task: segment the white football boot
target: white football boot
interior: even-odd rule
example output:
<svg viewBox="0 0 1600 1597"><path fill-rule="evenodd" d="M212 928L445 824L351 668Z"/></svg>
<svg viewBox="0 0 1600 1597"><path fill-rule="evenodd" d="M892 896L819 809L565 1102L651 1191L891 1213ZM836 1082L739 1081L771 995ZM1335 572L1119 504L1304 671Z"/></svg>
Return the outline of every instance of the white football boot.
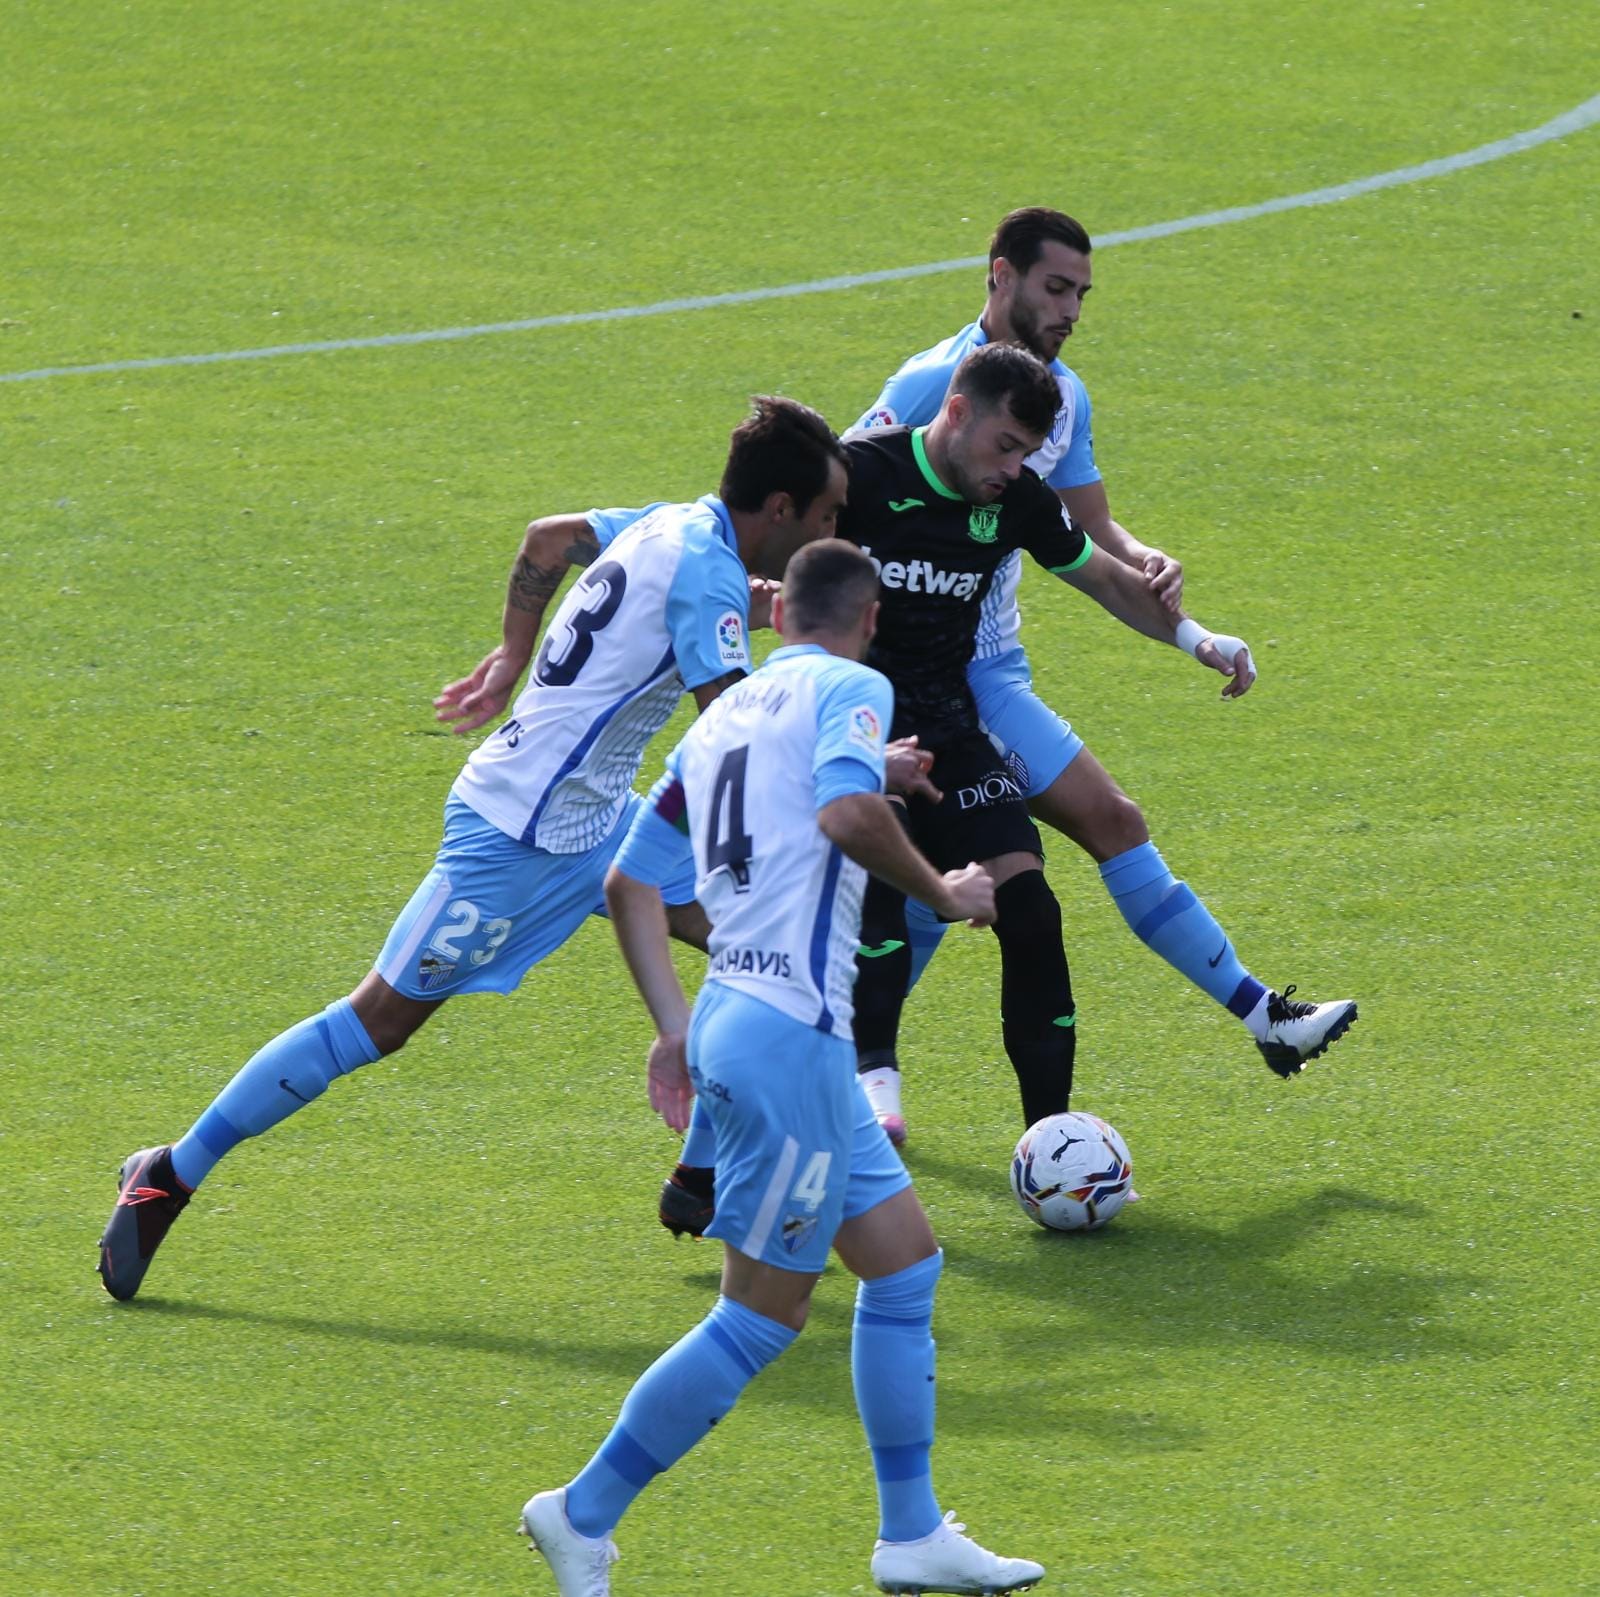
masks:
<svg viewBox="0 0 1600 1597"><path fill-rule="evenodd" d="M610 1597L609 1568L619 1557L616 1547L608 1538L589 1538L574 1530L567 1517L565 1505L566 1488L538 1493L526 1503L521 1516L522 1529L552 1569L561 1597Z"/></svg>
<svg viewBox="0 0 1600 1597"><path fill-rule="evenodd" d="M1270 1068L1285 1078L1300 1072L1308 1060L1319 1056L1355 1022L1359 1010L1354 1000L1331 1001L1318 1004L1290 1000L1296 989L1291 983L1281 994L1269 991L1265 1003L1265 1034L1258 1038L1258 1046Z"/></svg>
<svg viewBox="0 0 1600 1597"><path fill-rule="evenodd" d="M919 1540L908 1542L877 1541L871 1561L871 1574L880 1591L902 1594L947 1593L986 1597L1030 1588L1044 1577L1044 1567L1029 1560L998 1557L967 1536L951 1511L934 1531Z"/></svg>

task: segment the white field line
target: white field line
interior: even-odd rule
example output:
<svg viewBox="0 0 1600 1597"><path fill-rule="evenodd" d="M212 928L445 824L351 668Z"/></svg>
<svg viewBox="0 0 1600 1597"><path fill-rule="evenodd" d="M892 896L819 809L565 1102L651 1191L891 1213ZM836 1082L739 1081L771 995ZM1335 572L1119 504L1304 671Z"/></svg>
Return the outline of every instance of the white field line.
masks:
<svg viewBox="0 0 1600 1597"><path fill-rule="evenodd" d="M0 384L75 376L433 343L567 326L650 317L836 291L983 267L987 257L975 256L777 286L453 328L195 354L163 356L0 373ZM1311 191L1101 235L1095 241L1097 248L1149 240L1253 219L1283 211L1332 204L1384 189L1440 177L1515 155L1588 128L1600 120L1600 94L1542 125L1464 152Z"/></svg>

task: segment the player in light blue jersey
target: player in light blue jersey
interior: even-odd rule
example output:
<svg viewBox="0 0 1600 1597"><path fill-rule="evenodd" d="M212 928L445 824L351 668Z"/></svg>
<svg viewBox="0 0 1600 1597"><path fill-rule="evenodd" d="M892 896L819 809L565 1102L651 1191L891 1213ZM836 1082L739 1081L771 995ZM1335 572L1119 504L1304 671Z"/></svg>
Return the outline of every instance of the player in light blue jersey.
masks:
<svg viewBox="0 0 1600 1597"><path fill-rule="evenodd" d="M977 865L940 875L912 846L882 793L893 693L886 679L858 662L875 626L877 578L870 560L845 542L813 543L792 560L774 611L785 646L702 716L675 751L610 872L606 888L622 949L658 1028L647 1069L650 1101L674 1130L685 1126L694 1094L708 1107L715 1130L719 1198L712 1233L724 1242L722 1293L708 1315L637 1380L603 1444L567 1486L535 1495L524 1507L523 1526L552 1569L562 1597L608 1597L613 1529L639 1492L711 1431L754 1377L796 1340L830 1247L860 1279L852 1337L852 1375L879 1489L880 1525L870 1573L883 1591L995 1593L1033 1584L1045 1573L1037 1563L995 1556L964 1535L934 1496L929 1455L934 1433L933 1297L943 1258L903 1166L873 1116L856 1077L851 1036L853 964L866 871L920 895L952 919L993 920L993 883ZM685 831L692 842L698 895L712 923L710 971L691 1015L670 956L661 889L675 869ZM730 1570L717 1589L748 1589Z"/></svg>
<svg viewBox="0 0 1600 1597"><path fill-rule="evenodd" d="M1285 1077L1296 1074L1354 1022L1358 1008L1352 1000L1304 1004L1257 981L1241 963L1230 939L1192 889L1175 878L1152 841L1141 811L1064 721L1036 695L1021 640L1017 595L1022 557L1013 552L984 599L969 679L985 729L1003 751L1036 816L1078 844L1098 864L1103 883L1136 936L1246 1025L1271 1069ZM1062 393L1053 431L1028 464L1057 492L1066 514L1117 560L1139 571L1176 618L1184 585L1180 563L1137 540L1114 519L1093 452L1088 395L1080 378L1058 359L1091 289L1091 241L1080 223L1058 211L1031 207L1005 216L991 241L986 301L980 320L904 363L850 432L881 426L928 424L938 414L955 368L973 348L993 340L1021 345L1049 364ZM863 1059L869 1093L883 1118L900 1124L898 1060L891 1058ZM936 948L944 928L923 906L909 915L913 984ZM1222 696L1241 697L1255 678L1253 659L1241 639L1215 635L1215 642L1238 667ZM1185 620L1177 638L1190 654L1212 634ZM698 1164L698 1149L685 1151L685 1167Z"/></svg>
<svg viewBox="0 0 1600 1597"><path fill-rule="evenodd" d="M398 1050L448 998L459 993L514 990L528 970L567 940L587 916L603 909L603 877L640 802L631 787L647 744L689 690L701 709L749 670L750 580L777 577L800 544L832 535L848 488L841 447L822 416L793 400L762 398L733 434L720 491L691 504L658 505L611 540L558 607L511 716L469 756L446 804L444 838L434 864L395 923L373 968L349 995L276 1037L251 1058L178 1142L133 1153L122 1166L118 1202L101 1241L99 1270L114 1297L133 1297L166 1231L219 1159L315 1099L338 1077ZM583 562L598 535L586 518L564 517L530 527L510 578L500 643L470 676L448 686L437 701L439 718L467 731L501 713L530 661L543 612L571 561ZM704 924L687 870L665 887L679 933L703 944Z"/></svg>

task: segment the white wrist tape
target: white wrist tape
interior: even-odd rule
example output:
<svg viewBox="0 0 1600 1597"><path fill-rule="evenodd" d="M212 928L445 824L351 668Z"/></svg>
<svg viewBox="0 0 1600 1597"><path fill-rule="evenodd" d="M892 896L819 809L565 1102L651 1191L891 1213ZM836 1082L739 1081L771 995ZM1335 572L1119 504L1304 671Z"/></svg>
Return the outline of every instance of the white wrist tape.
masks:
<svg viewBox="0 0 1600 1597"><path fill-rule="evenodd" d="M1176 645L1191 656L1195 656L1199 645L1208 640L1212 635L1205 627L1193 619L1186 617L1177 625L1174 641Z"/></svg>

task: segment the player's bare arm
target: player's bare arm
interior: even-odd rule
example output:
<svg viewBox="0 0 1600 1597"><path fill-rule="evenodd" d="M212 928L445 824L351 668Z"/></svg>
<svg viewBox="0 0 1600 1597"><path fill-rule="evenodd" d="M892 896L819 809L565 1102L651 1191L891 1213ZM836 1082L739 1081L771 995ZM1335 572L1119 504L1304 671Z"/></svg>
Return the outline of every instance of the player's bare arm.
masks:
<svg viewBox="0 0 1600 1597"><path fill-rule="evenodd" d="M836 798L818 812L818 823L824 834L850 858L894 888L929 905L948 920L964 920L974 926L991 926L995 917L993 880L976 864L940 875L912 844L885 798L880 794L856 793Z"/></svg>
<svg viewBox="0 0 1600 1597"><path fill-rule="evenodd" d="M686 1064L686 1040L690 1010L670 953L667 910L657 889L612 866L604 882L607 905L627 966L655 1024L656 1034L647 1057L647 1082L650 1105L673 1131L687 1129L694 1095Z"/></svg>
<svg viewBox="0 0 1600 1597"><path fill-rule="evenodd" d="M745 677L747 673L741 668L735 668L708 682L698 685L692 691L698 710L702 712L720 695Z"/></svg>
<svg viewBox="0 0 1600 1597"><path fill-rule="evenodd" d="M1125 565L1140 571L1148 584L1176 619L1179 612L1183 587L1183 567L1177 560L1137 539L1112 516L1104 481L1058 490L1058 495L1073 520L1083 527L1095 544Z"/></svg>
<svg viewBox="0 0 1600 1597"><path fill-rule="evenodd" d="M1090 559L1073 571L1063 574L1063 580L1090 596L1124 624L1146 636L1182 647L1201 663L1229 679L1222 696L1235 699L1247 692L1257 676L1250 651L1242 639L1213 633L1179 611L1174 617L1144 580L1141 574L1096 547Z"/></svg>
<svg viewBox="0 0 1600 1597"><path fill-rule="evenodd" d="M447 685L434 701L437 720L455 723L453 729L458 734L474 730L502 714L533 654L546 609L571 567L590 565L598 552L598 538L584 515L565 515L539 519L527 527L510 575L502 622L502 642L482 660L469 676Z"/></svg>

